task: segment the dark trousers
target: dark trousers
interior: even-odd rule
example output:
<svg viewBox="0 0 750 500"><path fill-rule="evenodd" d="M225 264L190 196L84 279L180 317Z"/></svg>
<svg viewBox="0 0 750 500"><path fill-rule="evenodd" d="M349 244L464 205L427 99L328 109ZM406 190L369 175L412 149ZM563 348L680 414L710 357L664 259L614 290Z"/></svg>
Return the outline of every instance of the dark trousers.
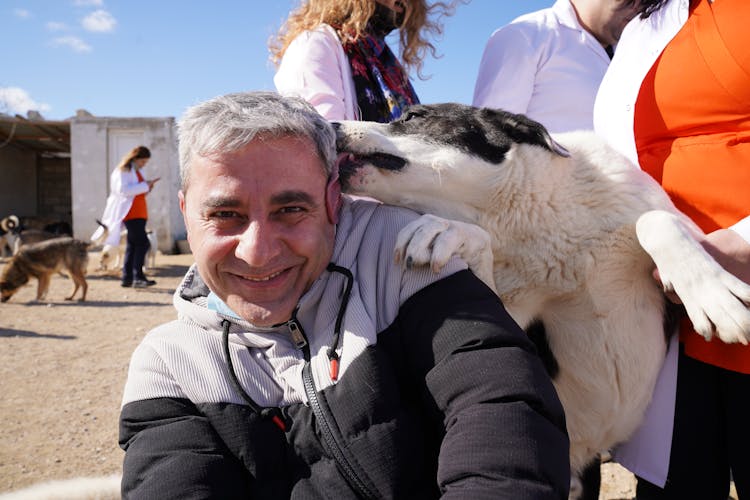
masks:
<svg viewBox="0 0 750 500"><path fill-rule="evenodd" d="M681 350L679 360L675 419L667 483L662 489L638 477L637 500L674 499L726 500L729 494L730 468L740 500L750 499L750 375L731 371L700 362L685 355Z"/></svg>
<svg viewBox="0 0 750 500"><path fill-rule="evenodd" d="M127 241L122 272L122 282L132 282L133 279L140 280L145 280L145 276L143 270L143 265L145 261L145 257L150 247L145 228L147 219L132 219L123 221L127 231Z"/></svg>

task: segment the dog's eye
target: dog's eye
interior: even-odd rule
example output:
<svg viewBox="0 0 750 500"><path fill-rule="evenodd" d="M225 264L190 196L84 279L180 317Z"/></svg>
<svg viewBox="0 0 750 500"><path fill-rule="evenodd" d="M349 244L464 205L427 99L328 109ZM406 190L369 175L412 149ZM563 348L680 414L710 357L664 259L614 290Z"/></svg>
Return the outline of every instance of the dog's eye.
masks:
<svg viewBox="0 0 750 500"><path fill-rule="evenodd" d="M401 121L403 122L407 122L414 118L421 116L418 112L412 111L407 109L401 117Z"/></svg>

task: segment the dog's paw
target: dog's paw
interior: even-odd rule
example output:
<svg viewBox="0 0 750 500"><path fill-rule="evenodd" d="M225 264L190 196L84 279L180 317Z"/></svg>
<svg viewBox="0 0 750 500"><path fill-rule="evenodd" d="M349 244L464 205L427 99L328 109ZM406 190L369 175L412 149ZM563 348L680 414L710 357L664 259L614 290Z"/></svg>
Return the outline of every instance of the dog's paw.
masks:
<svg viewBox="0 0 750 500"><path fill-rule="evenodd" d="M723 342L748 344L750 340L750 286L721 267L701 245L689 227L673 214L654 210L640 217L637 226L639 241L655 262L665 291L675 293L683 304L696 332L709 341L716 334Z"/></svg>
<svg viewBox="0 0 750 500"><path fill-rule="evenodd" d="M583 492L583 485L579 477L573 472L571 472L570 487L569 491L568 500L579 500Z"/></svg>
<svg viewBox="0 0 750 500"><path fill-rule="evenodd" d="M406 267L429 265L434 272L439 272L448 262L453 255L457 255L465 261L474 273L494 290L495 288L492 270L493 262L490 236L485 230L476 225L453 220L444 219L430 214L425 214L403 228L398 235L394 255L396 262L402 262Z"/></svg>
<svg viewBox="0 0 750 500"><path fill-rule="evenodd" d="M709 340L716 334L724 343L738 343L747 344L750 340L750 286L726 271L717 264L702 272L703 278L700 282L693 280L678 284L671 283L683 304L696 332Z"/></svg>

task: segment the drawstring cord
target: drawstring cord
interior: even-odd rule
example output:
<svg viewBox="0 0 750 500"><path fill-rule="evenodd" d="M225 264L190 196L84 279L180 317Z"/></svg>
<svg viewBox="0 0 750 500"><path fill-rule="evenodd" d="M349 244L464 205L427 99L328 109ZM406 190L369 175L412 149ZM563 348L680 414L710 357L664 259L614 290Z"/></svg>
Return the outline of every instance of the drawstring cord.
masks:
<svg viewBox="0 0 750 500"><path fill-rule="evenodd" d="M326 268L330 272L337 272L344 275L347 280L339 310L336 319L334 330L334 335L332 344L328 349L327 354L329 361L330 376L333 381L337 381L339 372L339 357L336 350L340 341L341 333L341 327L349 300L353 284L353 275L350 270L330 262Z"/></svg>
<svg viewBox="0 0 750 500"><path fill-rule="evenodd" d="M222 342L231 384L252 410L264 418L270 418L282 431L286 432L286 424L283 419L280 409L275 407L262 407L254 401L239 383L232 360L229 347L229 330L232 322L224 318L221 323L222 327ZM339 357L336 351L341 337L341 327L348 303L353 285L353 274L347 269L330 262L327 267L328 272L335 272L345 275L346 283L343 296L335 322L333 341L327 352L331 380L337 381L339 373Z"/></svg>
<svg viewBox="0 0 750 500"><path fill-rule="evenodd" d="M230 380L234 388L241 396L254 412L258 414L263 418L270 418L282 431L286 432L286 425L284 421L281 417L281 413L279 408L264 408L257 404L245 391L240 384L235 372L230 353L228 337L231 324L229 320L225 319L221 322L223 333L222 337L224 353L226 357Z"/></svg>

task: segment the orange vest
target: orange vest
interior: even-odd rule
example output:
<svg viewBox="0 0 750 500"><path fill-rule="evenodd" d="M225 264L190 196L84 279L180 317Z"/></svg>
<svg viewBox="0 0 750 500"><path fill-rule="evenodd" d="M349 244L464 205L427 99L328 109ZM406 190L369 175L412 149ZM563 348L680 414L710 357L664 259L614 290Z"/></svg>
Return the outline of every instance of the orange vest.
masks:
<svg viewBox="0 0 750 500"><path fill-rule="evenodd" d="M123 220L140 219L148 219L147 210L146 193L142 193L135 196L130 209ZM143 176L137 168L136 173L139 182L143 182Z"/></svg>
<svg viewBox="0 0 750 500"><path fill-rule="evenodd" d="M750 17L750 0L692 1L690 16L681 30L667 46L642 83L635 110L634 130L639 161L643 169L660 182L678 208L693 219L706 233L730 226L750 214L750 50L748 46L748 21ZM685 320L681 332L686 354L694 358L717 366L744 373L750 373L750 347L734 344L724 344L717 337L708 342L692 331L691 323Z"/></svg>

